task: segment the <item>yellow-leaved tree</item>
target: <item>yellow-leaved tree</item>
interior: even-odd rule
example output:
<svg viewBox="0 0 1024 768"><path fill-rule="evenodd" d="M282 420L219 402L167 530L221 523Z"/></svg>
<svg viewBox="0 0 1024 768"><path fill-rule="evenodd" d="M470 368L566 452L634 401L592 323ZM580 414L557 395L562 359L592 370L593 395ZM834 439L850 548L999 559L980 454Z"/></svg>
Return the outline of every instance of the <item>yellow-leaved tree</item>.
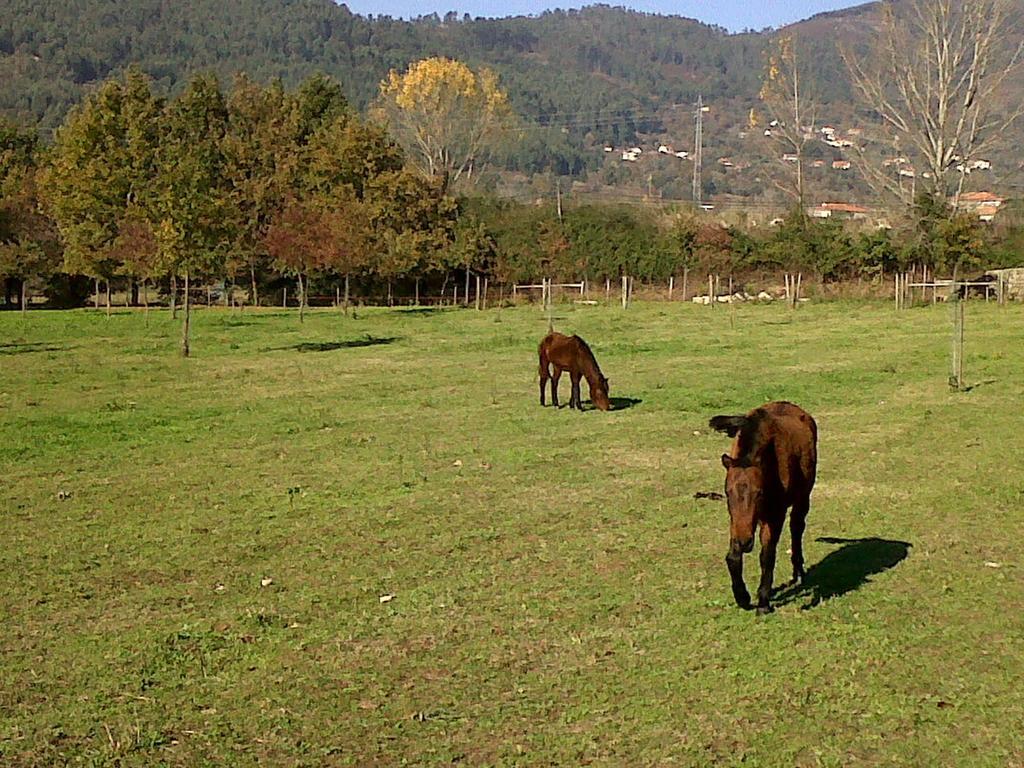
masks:
<svg viewBox="0 0 1024 768"><path fill-rule="evenodd" d="M441 179L445 191L480 168L499 134L511 124L512 113L507 96L499 86L497 74L487 69L475 72L463 63L448 58L434 57L415 62L403 74L393 70L381 84L381 92L375 106L375 115L389 125L393 135L424 174Z"/></svg>

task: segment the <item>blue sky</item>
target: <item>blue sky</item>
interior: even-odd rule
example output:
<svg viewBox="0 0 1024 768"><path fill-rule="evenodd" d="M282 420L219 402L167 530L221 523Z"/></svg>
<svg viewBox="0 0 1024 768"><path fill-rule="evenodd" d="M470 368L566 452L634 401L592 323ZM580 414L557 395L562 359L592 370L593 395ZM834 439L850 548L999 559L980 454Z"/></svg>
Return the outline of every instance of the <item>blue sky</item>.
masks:
<svg viewBox="0 0 1024 768"><path fill-rule="evenodd" d="M816 13L858 5L861 0L641 0L632 2L605 0L610 5L623 5L643 11L684 16L725 27L733 31L779 26L806 18ZM576 2L536 0L507 0L502 3L484 2L480 0L350 0L345 3L353 12L362 14L387 15L404 18L435 13L441 15L450 10L475 16L504 16L534 14L553 7L567 8L590 4L586 2Z"/></svg>

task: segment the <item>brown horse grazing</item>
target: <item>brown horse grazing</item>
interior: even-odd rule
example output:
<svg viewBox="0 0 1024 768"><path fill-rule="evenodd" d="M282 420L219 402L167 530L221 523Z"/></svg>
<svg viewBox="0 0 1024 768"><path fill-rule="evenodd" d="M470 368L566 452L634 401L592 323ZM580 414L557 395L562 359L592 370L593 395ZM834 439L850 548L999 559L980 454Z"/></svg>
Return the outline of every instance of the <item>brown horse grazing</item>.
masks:
<svg viewBox="0 0 1024 768"><path fill-rule="evenodd" d="M584 340L578 336L568 336L552 331L541 342L539 348L540 404L545 405L545 384L550 379L553 406L559 407L557 388L562 371L569 371L571 386L570 408L574 407L582 411L580 388L580 378L586 378L590 391L591 400L598 409L608 412L610 408L608 379L604 377L591 350ZM550 372L549 365L554 366L554 374Z"/></svg>
<svg viewBox="0 0 1024 768"><path fill-rule="evenodd" d="M726 558L736 602L741 608L750 609L750 597L742 577L742 555L753 550L755 532L760 525L761 549L760 553L761 579L757 594L757 614L769 613L777 547L788 507L792 507L790 523L793 575L793 584L801 581L805 575L802 548L802 537L816 475L817 453L817 427L813 418L798 406L787 402L770 402L744 416L716 416L709 421L710 427L735 438L731 451L721 457L727 471L725 487L730 518L730 548Z"/></svg>

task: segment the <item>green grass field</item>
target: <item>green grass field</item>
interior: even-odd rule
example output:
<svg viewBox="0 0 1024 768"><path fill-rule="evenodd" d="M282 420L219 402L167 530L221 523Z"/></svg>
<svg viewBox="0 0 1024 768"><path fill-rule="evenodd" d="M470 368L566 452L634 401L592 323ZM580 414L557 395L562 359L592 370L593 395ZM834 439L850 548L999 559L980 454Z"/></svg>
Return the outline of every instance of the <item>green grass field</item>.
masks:
<svg viewBox="0 0 1024 768"><path fill-rule="evenodd" d="M202 310L195 314L192 360L177 357L178 326L166 314L67 312L0 315L0 522L0 765L600 765L1024 765L1024 578L1020 532L1024 515L1024 306L968 306L966 371L971 391L954 394L946 387L950 309L940 306L895 313L887 303L711 308L680 304L560 308L555 326L588 338L617 397L640 401L609 414L539 408L535 348L547 325L537 308L473 311L364 310L356 320L318 309L300 326L295 312ZM725 502L694 499L695 492L721 491L728 438L707 431L707 419L783 397L805 406L820 423L820 467L805 542L812 583L762 619L733 607L724 560L728 520ZM777 583L789 578L788 531L781 544ZM748 586L756 588L756 555L745 560Z"/></svg>

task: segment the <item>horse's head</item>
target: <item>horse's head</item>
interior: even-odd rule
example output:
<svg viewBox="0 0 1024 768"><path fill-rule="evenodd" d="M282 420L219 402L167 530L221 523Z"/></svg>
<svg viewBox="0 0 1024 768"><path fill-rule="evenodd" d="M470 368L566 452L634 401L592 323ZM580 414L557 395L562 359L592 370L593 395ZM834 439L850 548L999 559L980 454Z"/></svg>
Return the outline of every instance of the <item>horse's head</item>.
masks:
<svg viewBox="0 0 1024 768"><path fill-rule="evenodd" d="M732 458L727 454L723 454L722 462L727 471L725 487L730 519L730 550L748 553L754 548L754 537L764 498L764 476L761 468Z"/></svg>
<svg viewBox="0 0 1024 768"><path fill-rule="evenodd" d="M609 398L609 380L604 376L599 374L599 386L594 387L591 393L591 400L597 408L603 411L607 411L611 409L611 404Z"/></svg>

